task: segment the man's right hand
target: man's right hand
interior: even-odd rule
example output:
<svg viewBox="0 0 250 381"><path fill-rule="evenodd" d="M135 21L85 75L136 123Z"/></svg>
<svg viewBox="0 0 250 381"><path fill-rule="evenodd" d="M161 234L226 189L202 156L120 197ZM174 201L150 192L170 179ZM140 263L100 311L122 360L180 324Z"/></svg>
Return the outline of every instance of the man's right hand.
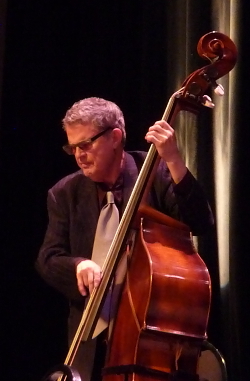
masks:
<svg viewBox="0 0 250 381"><path fill-rule="evenodd" d="M101 267L91 260L82 260L76 267L76 273L78 288L81 295L85 296L89 294L93 291L94 288L98 286L101 280L102 276Z"/></svg>

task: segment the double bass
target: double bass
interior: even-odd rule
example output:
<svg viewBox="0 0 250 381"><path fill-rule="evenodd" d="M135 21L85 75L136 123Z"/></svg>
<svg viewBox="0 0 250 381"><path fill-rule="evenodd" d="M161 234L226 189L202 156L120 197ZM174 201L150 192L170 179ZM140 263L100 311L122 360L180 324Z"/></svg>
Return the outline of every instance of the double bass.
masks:
<svg viewBox="0 0 250 381"><path fill-rule="evenodd" d="M112 325L112 331L109 339L105 364L102 375L104 381L157 381L164 380L187 381L198 381L197 366L203 343L207 338L207 328L211 298L211 281L207 267L195 249L189 227L182 223L173 219L150 207L147 203L147 197L160 159L155 147L151 145L117 230L103 266L103 275L100 285L92 292L65 361L47 374L42 380L49 380L59 373L60 380L81 381L79 374L72 365L80 343L91 338L106 296L119 266L120 259L125 258L126 268L115 319ZM178 113L183 110L197 115L203 105L213 107L211 99L205 93L211 86L218 94L222 93L223 89L216 81L233 69L237 58L237 50L232 40L224 34L214 31L203 36L198 42L197 49L200 56L211 61L207 65L189 75L183 83L180 89L171 96L162 118L172 125Z"/></svg>

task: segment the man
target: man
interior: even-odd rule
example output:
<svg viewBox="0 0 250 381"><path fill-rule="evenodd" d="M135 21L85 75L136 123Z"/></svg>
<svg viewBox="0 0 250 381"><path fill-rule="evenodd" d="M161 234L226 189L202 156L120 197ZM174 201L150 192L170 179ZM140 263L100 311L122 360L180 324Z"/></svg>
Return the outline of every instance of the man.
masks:
<svg viewBox="0 0 250 381"><path fill-rule="evenodd" d="M101 267L91 259L96 227L101 208L105 202L107 190L111 190L115 197L115 202L121 215L124 210L146 154L138 151L129 153L124 151L126 136L124 118L122 112L117 105L112 102L93 97L84 99L74 104L67 112L63 120L63 126L67 136L68 144L63 148L67 153L74 155L80 170L64 178L48 191L48 206L49 222L43 244L40 250L37 262L38 271L47 282L65 295L70 301L69 332L69 339L72 340L81 318L86 296L90 294L99 284L102 276ZM169 124L162 120L150 127L145 137L148 142L154 144L160 156L161 160L152 188L150 196L150 202L153 207L170 216L187 224L194 235L202 234L214 223L211 211L201 188L186 166L179 152L174 131ZM96 364L101 357L96 355L93 374L88 353L84 348L79 347L74 363L75 368L80 372L82 379L91 378L96 381L100 375L101 364ZM98 340L97 351L100 347L102 333Z"/></svg>

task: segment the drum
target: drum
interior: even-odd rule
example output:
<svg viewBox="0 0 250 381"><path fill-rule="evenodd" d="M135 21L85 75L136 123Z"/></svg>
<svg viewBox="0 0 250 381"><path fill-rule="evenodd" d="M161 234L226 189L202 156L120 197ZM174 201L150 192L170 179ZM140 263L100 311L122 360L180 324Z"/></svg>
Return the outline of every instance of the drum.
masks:
<svg viewBox="0 0 250 381"><path fill-rule="evenodd" d="M212 344L207 341L205 341L203 345L201 355L198 364L198 374L201 381L227 381L227 373L225 361L221 353Z"/></svg>

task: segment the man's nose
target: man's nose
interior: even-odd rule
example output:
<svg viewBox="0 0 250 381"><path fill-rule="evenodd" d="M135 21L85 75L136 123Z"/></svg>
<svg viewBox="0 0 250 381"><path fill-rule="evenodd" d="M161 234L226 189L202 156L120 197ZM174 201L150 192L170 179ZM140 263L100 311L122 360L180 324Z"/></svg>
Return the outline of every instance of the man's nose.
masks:
<svg viewBox="0 0 250 381"><path fill-rule="evenodd" d="M85 149L81 149L81 148L77 146L75 149L75 155L78 157L82 156L86 156L86 151Z"/></svg>
<svg viewBox="0 0 250 381"><path fill-rule="evenodd" d="M86 155L86 149L83 148L82 150L80 147L76 147L76 154L81 155Z"/></svg>

